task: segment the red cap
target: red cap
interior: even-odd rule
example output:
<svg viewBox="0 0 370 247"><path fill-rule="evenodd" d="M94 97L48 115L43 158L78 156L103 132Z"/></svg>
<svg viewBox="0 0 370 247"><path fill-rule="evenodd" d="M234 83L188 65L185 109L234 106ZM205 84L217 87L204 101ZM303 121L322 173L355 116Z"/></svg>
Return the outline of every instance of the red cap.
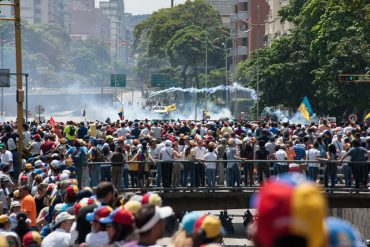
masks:
<svg viewBox="0 0 370 247"><path fill-rule="evenodd" d="M39 246L41 245L41 241L42 241L41 237L39 233L35 231L30 231L32 232L29 232L23 236L23 246L27 247L31 245L32 243L36 243L38 247Z"/></svg>
<svg viewBox="0 0 370 247"><path fill-rule="evenodd" d="M122 208L123 209L118 209L111 213L108 217L102 218L98 221L104 224L109 224L113 222L118 223L116 224L121 224L130 226L133 225L134 221L134 217L132 213L126 209Z"/></svg>
<svg viewBox="0 0 370 247"><path fill-rule="evenodd" d="M77 195L79 191L78 187L74 185L69 185L71 186L68 186L66 190L66 194L71 197L72 196L77 196Z"/></svg>
<svg viewBox="0 0 370 247"><path fill-rule="evenodd" d="M20 180L23 181L28 181L28 177L24 175L22 176L21 176Z"/></svg>

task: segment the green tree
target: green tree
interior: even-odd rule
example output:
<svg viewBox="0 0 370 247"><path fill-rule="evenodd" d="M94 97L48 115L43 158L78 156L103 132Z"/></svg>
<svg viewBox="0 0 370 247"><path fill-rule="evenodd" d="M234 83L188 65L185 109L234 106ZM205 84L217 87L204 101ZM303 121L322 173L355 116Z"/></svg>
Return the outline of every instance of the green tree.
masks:
<svg viewBox="0 0 370 247"><path fill-rule="evenodd" d="M199 83L198 74L200 62L203 66L205 59L205 50L206 34L210 42L211 41L221 36L221 18L218 12L202 0L197 0L193 1L189 1L170 9L162 9L155 13L147 19L135 27L135 46L137 52L145 52L139 58L139 65L141 57L143 60L147 56L152 58L165 57L172 67L176 67L181 66L182 87L187 87L188 75L190 75L189 71L193 71L194 77L198 85ZM210 65L217 65L222 64L222 53L209 45L210 57L215 56L209 62ZM145 43L147 49L138 49L141 43ZM216 54L220 54L218 58Z"/></svg>
<svg viewBox="0 0 370 247"><path fill-rule="evenodd" d="M238 78L245 83L256 89L256 67L258 59L260 67L260 89L263 93L260 99L262 104L269 105L282 105L296 108L303 96L308 96L311 101L315 112L340 114L345 110L354 110L360 113L370 107L370 103L367 98L370 93L370 88L368 84L340 84L337 80L337 73L360 74L369 73L370 51L369 43L370 13L370 7L366 1L356 0L291 0L289 5L280 11L282 21L292 21L296 27L290 34L272 42L271 46L254 52L252 60L241 63L238 68Z"/></svg>

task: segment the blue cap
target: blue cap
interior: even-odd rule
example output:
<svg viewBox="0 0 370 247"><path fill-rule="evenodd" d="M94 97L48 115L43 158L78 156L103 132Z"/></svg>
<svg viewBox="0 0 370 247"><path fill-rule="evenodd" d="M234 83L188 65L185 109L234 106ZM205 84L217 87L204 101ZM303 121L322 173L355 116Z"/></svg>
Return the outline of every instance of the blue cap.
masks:
<svg viewBox="0 0 370 247"><path fill-rule="evenodd" d="M43 170L39 168L37 169L35 169L32 173L32 174L36 174L36 175L44 173L43 172Z"/></svg>
<svg viewBox="0 0 370 247"><path fill-rule="evenodd" d="M196 220L203 215L204 215L204 213L196 211L192 211L192 212L187 213L183 218L181 222L183 228L186 232L189 236L190 235L193 233Z"/></svg>
<svg viewBox="0 0 370 247"><path fill-rule="evenodd" d="M345 246L354 247L365 247L365 245L362 241L359 232L355 229L353 227L350 223L344 220L334 217L328 217L326 220L327 229L328 231L328 235L330 246L335 247Z"/></svg>

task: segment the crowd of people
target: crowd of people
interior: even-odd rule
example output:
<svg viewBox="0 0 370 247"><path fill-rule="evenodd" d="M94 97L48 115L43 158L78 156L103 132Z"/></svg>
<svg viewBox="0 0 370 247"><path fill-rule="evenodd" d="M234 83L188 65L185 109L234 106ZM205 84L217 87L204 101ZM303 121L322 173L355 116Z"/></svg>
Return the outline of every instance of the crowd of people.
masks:
<svg viewBox="0 0 370 247"><path fill-rule="evenodd" d="M324 119L317 125L313 123L306 126L274 122L220 121L124 121L120 122L42 123L33 122L24 125L22 134L17 133L15 123L9 122L0 125L0 185L0 246L72 246L76 244L84 246L155 246L157 240L165 235L166 217L174 217L171 207L162 207L160 195L145 192L149 187L188 188L206 187L208 191L214 191L218 185L227 188L260 185L260 191L251 204L259 212L254 223L249 227L248 234L255 242L256 246L317 246L339 246L334 240L344 232L354 246L363 246L358 235L349 224L338 219L326 219L326 200L320 192L320 173L323 169L323 181L325 189L330 190L342 182L342 187L367 189L368 184L370 139L370 125L349 123L334 127ZM180 230L172 236L171 246L218 246L222 244L223 233L220 220L215 216L192 211L182 218ZM18 166L19 155L17 146L21 137L23 142L22 167ZM128 187L139 188L140 194L123 191ZM343 179L338 173L338 167L343 171ZM326 230L333 226L332 236Z"/></svg>
<svg viewBox="0 0 370 247"><path fill-rule="evenodd" d="M205 121L201 122L183 121L130 121L98 123L94 122L76 124L71 121L66 123L32 123L23 126L24 147L22 168L18 171L18 162L17 141L19 137L15 130L14 122L0 125L1 137L0 149L2 170L16 180L20 180L20 175L29 174L40 175L42 180L54 180L65 171L69 171L68 175L77 179L79 187L95 187L101 181L111 181L119 189L131 187L202 187L207 186L213 188L220 186L232 187L261 185L265 179L271 176L279 176L290 171L297 171L304 174L315 182L322 182L327 190L332 190L338 183L348 187L367 189L369 168L370 130L369 125L347 122L339 126L333 125L324 119L317 125L313 123L307 125L272 122L224 121Z"/></svg>

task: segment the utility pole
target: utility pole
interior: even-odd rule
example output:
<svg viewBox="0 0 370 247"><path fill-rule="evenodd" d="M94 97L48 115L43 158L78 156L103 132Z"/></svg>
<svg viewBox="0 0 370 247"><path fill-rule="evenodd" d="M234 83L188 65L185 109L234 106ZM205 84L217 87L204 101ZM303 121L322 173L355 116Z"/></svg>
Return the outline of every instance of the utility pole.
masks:
<svg viewBox="0 0 370 247"><path fill-rule="evenodd" d="M4 68L3 53L4 40L3 39L3 32L0 33L1 37L0 35L1 47L1 68ZM1 88L1 119L2 121L4 106L3 108L4 104L4 91L2 86Z"/></svg>
<svg viewBox="0 0 370 247"><path fill-rule="evenodd" d="M174 6L174 0L171 0L171 8L175 7Z"/></svg>
<svg viewBox="0 0 370 247"><path fill-rule="evenodd" d="M101 104L105 103L104 102L103 91L103 85L104 87L103 83L104 79L103 70L103 57L102 55L100 60L101 62ZM101 50L103 54L104 44L103 35L103 31L101 29L101 48L102 46Z"/></svg>
<svg viewBox="0 0 370 247"><path fill-rule="evenodd" d="M14 21L15 25L15 38L16 60L16 88L17 116L17 134L19 135L18 146L18 169L19 173L22 169L23 140L24 142L23 133L23 129L24 115L23 108L24 96L22 79L23 75L22 68L22 60L21 37L21 30L20 7L20 0L14 0L14 2L0 3L0 6L10 6L14 8L14 17L8 18L0 18L0 20L9 21Z"/></svg>
<svg viewBox="0 0 370 247"><path fill-rule="evenodd" d="M256 46L257 50L257 54L256 52L257 59L256 64L257 62L257 82L256 80L257 88L257 98L256 111L256 115L257 121L259 118L259 53L258 47L259 41L259 30L260 32L259 25L260 7L261 6L257 5L257 38L256 36L257 42Z"/></svg>
<svg viewBox="0 0 370 247"><path fill-rule="evenodd" d="M16 70L17 76L16 74L17 88L17 134L19 135L18 148L18 169L19 173L22 169L23 139L23 123L24 117L23 108L24 96L22 78L22 59L21 36L21 30L20 7L20 0L14 0L15 30L15 37L16 59Z"/></svg>
<svg viewBox="0 0 370 247"><path fill-rule="evenodd" d="M205 67L205 87L208 88L208 33L206 33L206 50ZM205 91L205 109L207 112L207 94Z"/></svg>

